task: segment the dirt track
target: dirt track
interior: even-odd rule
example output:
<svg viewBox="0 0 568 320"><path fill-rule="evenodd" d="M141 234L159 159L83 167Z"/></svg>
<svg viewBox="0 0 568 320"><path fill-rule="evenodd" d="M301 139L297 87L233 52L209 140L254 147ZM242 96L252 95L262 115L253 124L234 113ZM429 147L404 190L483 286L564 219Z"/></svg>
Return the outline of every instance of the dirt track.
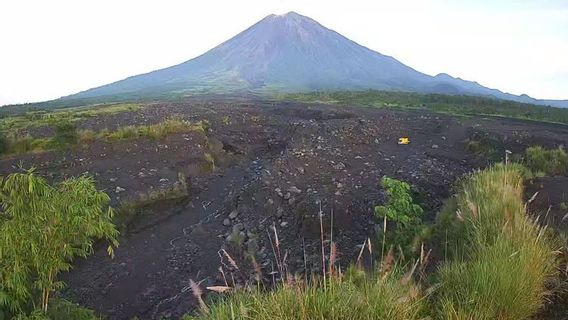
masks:
<svg viewBox="0 0 568 320"><path fill-rule="evenodd" d="M151 205L123 238L113 260L105 256L103 248L84 261L78 261L73 271L64 277L70 287L64 294L114 319L177 317L193 308L194 302L188 287L190 278L207 285L223 283L223 279L217 269L221 264L218 250L223 247L243 265L235 275L237 282L249 279L250 263L243 260L244 252L253 253L267 275L271 270L272 251L267 232L275 224L283 250L289 251L287 263L290 270L320 270L319 239L319 212L321 204L325 225L329 226L332 211L334 223L334 240L338 243L342 265L347 265L358 252L358 245L374 234L379 222L373 217L372 206L382 203L384 197L378 185L380 178L386 175L407 181L416 186L420 200L426 209L426 219L432 219L458 177L487 163L466 151L465 141L473 136L483 136L496 146L498 156L508 149L519 152L533 143L553 147L568 141L568 127L502 119L459 118L436 114L375 109L304 105L293 103L218 99L151 105L136 113L126 113L89 120L81 124L82 128L103 129L132 124L155 123L172 116L194 121L208 120L212 127L205 136L194 133L176 134L159 141L142 139L109 143L97 142L62 154L54 152L0 160L0 175L13 171L20 161L26 166L35 165L42 174L54 180L87 172L95 176L98 185L110 194L115 205L136 198L139 194L174 184L179 171L188 176L191 196L180 201ZM213 173L203 169L203 158L208 140L223 143L215 154L217 168ZM407 146L396 145L397 137L409 135L413 143ZM304 245L307 258L304 263Z"/></svg>

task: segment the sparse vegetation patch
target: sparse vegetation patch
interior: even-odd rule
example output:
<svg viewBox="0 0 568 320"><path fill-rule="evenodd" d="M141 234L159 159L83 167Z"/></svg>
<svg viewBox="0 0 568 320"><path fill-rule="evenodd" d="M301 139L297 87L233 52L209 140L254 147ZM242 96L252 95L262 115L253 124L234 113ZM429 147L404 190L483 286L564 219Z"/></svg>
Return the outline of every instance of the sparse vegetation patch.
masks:
<svg viewBox="0 0 568 320"><path fill-rule="evenodd" d="M395 92L368 90L366 91L341 91L298 93L286 95L279 98L286 100L293 100L314 103L332 103L355 106L380 107L399 109L410 109L429 110L442 113L467 116L472 115L485 115L561 123L568 123L568 109L544 106L539 106L511 101L472 96L458 95L426 94L403 92Z"/></svg>
<svg viewBox="0 0 568 320"><path fill-rule="evenodd" d="M529 147L526 151L525 158L526 165L538 176L547 175L553 176L558 175L568 175L568 155L564 148L560 147L556 149L547 150L539 146Z"/></svg>
<svg viewBox="0 0 568 320"><path fill-rule="evenodd" d="M191 131L196 131L205 132L207 125L203 120L196 123L192 123L176 119L169 119L160 123L152 125L132 126L122 127L117 130L112 132L102 131L96 137L111 141L144 137L152 139L160 139L170 134L175 133ZM92 132L87 131L86 134L79 134L85 137L87 142L92 136Z"/></svg>
<svg viewBox="0 0 568 320"><path fill-rule="evenodd" d="M18 134L20 130L44 126L54 126L61 122L74 122L97 116L104 115L135 111L143 107L138 104L124 103L126 104L118 104L70 108L51 111L31 111L19 116L11 116L0 118L0 132Z"/></svg>

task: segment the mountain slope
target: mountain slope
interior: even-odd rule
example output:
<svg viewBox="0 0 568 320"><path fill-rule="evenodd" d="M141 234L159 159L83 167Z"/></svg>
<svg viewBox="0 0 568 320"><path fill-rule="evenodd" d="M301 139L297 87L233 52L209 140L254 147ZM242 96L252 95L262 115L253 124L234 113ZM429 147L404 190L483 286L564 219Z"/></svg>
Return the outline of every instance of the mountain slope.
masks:
<svg viewBox="0 0 568 320"><path fill-rule="evenodd" d="M439 93L480 95L525 102L540 103L529 97L511 95L470 82L444 75L433 77L419 72L405 65L393 58L368 49L323 26L311 19L293 12L283 15L270 15L234 37L200 56L175 66L128 78L123 80L66 97L64 99L89 98L122 95L151 95L177 92L254 90L259 91L297 91L331 89L353 90L363 89L396 90Z"/></svg>

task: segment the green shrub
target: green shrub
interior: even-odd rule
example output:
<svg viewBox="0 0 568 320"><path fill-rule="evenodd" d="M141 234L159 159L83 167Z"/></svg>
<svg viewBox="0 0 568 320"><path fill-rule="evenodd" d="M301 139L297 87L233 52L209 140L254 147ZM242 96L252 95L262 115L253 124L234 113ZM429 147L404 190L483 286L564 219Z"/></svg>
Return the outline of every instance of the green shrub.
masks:
<svg viewBox="0 0 568 320"><path fill-rule="evenodd" d="M525 158L526 164L530 169L538 175L548 175L552 176L557 175L568 175L568 155L562 147L556 148L558 149L547 150L539 146L531 147L526 150Z"/></svg>
<svg viewBox="0 0 568 320"><path fill-rule="evenodd" d="M77 133L75 125L69 121L59 121L55 126L55 134L54 141L58 146L63 147L76 144L77 142Z"/></svg>
<svg viewBox="0 0 568 320"><path fill-rule="evenodd" d="M381 184L385 190L387 197L387 204L375 207L374 211L377 216L389 221L396 223L396 230L388 230L386 235L389 245L393 245L401 248L404 253L409 253L412 249L411 245L416 237L422 229L421 218L423 210L420 206L414 203L411 193L411 188L408 183L384 176L382 179Z"/></svg>
<svg viewBox="0 0 568 320"><path fill-rule="evenodd" d="M467 151L476 155L485 157L489 159L498 161L500 157L498 153L496 148L492 142L484 138L479 139L472 139L467 141L466 147Z"/></svg>
<svg viewBox="0 0 568 320"><path fill-rule="evenodd" d="M85 129L87 130L80 130L77 134L77 139L79 143L84 144L92 142L96 140L97 138L97 133L94 131L90 129Z"/></svg>
<svg viewBox="0 0 568 320"><path fill-rule="evenodd" d="M72 178L52 186L29 170L25 173L15 173L0 181L0 200L2 207L0 218L0 309L15 315L24 315L33 311L37 314L47 312L51 294L64 285L56 278L60 272L69 270L72 260L77 257L85 257L91 253L95 239L104 238L116 246L117 231L111 221L113 213L108 205L110 198L104 193L96 190L93 179L88 177ZM112 255L112 245L107 249Z"/></svg>

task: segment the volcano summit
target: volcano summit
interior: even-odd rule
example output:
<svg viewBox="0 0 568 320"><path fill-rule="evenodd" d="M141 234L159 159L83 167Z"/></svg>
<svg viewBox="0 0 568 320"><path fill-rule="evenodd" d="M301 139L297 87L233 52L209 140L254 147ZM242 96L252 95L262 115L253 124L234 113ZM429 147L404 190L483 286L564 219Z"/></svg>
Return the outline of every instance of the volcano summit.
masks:
<svg viewBox="0 0 568 320"><path fill-rule="evenodd" d="M128 97L150 97L160 95L200 92L231 92L244 91L267 92L286 92L320 90L363 90L368 89L406 91L428 93L475 95L531 103L568 107L568 101L552 100L538 100L525 95L519 96L484 87L475 82L467 81L444 74L430 76L405 65L394 58L377 52L356 43L310 18L293 12L282 15L269 15L244 31L200 56L177 65L132 77L63 98L70 99Z"/></svg>

